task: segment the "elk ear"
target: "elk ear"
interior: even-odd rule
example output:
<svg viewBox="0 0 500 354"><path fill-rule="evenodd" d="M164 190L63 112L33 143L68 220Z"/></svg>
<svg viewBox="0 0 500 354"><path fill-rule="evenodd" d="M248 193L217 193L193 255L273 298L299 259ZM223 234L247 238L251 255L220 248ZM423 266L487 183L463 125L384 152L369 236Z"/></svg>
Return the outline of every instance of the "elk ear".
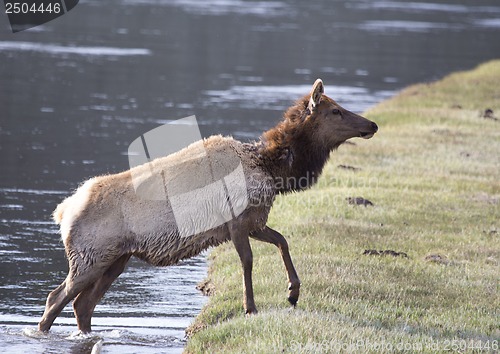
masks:
<svg viewBox="0 0 500 354"><path fill-rule="evenodd" d="M317 105L320 103L324 89L323 83L321 79L317 79L313 85L311 92L311 95L308 106L309 111L312 113Z"/></svg>

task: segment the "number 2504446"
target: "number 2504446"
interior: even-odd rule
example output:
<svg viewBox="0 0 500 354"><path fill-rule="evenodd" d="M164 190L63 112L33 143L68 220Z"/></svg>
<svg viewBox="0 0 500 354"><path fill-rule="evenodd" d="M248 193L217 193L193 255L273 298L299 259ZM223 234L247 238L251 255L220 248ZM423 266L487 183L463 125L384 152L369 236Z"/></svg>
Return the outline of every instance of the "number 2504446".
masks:
<svg viewBox="0 0 500 354"><path fill-rule="evenodd" d="M9 2L5 4L6 6L6 14L27 14L56 13L56 14L61 12L61 4L57 2L53 3L50 2L37 4L33 3L21 2Z"/></svg>

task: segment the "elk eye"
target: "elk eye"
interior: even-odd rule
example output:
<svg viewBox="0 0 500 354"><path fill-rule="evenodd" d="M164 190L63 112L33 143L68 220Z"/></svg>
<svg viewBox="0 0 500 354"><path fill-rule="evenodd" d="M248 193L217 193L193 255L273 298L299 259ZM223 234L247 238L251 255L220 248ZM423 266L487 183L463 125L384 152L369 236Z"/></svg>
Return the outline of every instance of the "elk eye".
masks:
<svg viewBox="0 0 500 354"><path fill-rule="evenodd" d="M332 112L334 115L339 115L340 114L340 110L338 109L333 109Z"/></svg>

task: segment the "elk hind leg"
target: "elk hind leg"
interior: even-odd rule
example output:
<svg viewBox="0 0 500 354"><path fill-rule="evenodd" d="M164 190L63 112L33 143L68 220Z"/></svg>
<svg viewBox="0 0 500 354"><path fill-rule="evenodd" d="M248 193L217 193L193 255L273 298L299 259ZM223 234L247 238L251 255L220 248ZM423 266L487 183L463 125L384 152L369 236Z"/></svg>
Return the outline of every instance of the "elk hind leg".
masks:
<svg viewBox="0 0 500 354"><path fill-rule="evenodd" d="M48 332L54 321L68 303L79 293L85 288L95 281L99 274L89 272L77 275L70 271L65 281L59 285L56 289L49 294L47 298L45 310L38 325L39 331Z"/></svg>
<svg viewBox="0 0 500 354"><path fill-rule="evenodd" d="M97 304L101 299L114 281L123 271L131 256L127 254L120 257L108 268L96 282L82 291L75 299L73 303L73 307L79 330L84 333L87 333L91 331L91 318Z"/></svg>

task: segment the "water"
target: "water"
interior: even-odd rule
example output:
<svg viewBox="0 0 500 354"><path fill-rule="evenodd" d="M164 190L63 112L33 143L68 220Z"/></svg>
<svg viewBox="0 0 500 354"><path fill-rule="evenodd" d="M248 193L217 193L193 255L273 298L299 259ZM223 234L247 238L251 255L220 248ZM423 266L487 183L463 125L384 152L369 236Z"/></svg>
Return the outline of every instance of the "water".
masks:
<svg viewBox="0 0 500 354"><path fill-rule="evenodd" d="M69 305L57 320L50 335L41 337L34 329L42 313L46 295L65 278L67 266L57 229L49 218L54 207L83 180L97 174L118 172L127 169L127 146L139 135L168 121L195 114L201 124L202 135L229 134L244 140L255 139L280 118L282 111L294 100L307 93L317 76L324 80L327 94L351 110L360 112L411 83L433 80L453 71L471 68L483 61L500 57L500 4L495 0L413 2L399 1L332 1L150 0L84 0L67 15L29 31L11 34L5 15L0 21L0 344L9 352L88 352L98 339L103 339L103 353L181 352L184 344L184 330L206 301L194 287L206 274L206 263L203 256L170 268L154 268L133 260L98 306L93 320L94 337L75 336L76 324Z"/></svg>
<svg viewBox="0 0 500 354"><path fill-rule="evenodd" d="M136 353L179 352L185 343L184 331L199 311L205 300L195 287L206 275L206 264L203 256L184 261L180 265L166 268L153 268L139 261L132 261L128 267L97 307L92 323L94 332L91 337L75 335L76 325L71 306L67 307L57 320L49 335L42 335L35 330L43 309L44 296L66 278L67 266L57 229L47 216L52 208L68 192L54 190L0 188L2 197L0 227L0 342L11 353L41 352L48 353L75 352L90 352L93 344L99 339L103 339L106 353Z"/></svg>

